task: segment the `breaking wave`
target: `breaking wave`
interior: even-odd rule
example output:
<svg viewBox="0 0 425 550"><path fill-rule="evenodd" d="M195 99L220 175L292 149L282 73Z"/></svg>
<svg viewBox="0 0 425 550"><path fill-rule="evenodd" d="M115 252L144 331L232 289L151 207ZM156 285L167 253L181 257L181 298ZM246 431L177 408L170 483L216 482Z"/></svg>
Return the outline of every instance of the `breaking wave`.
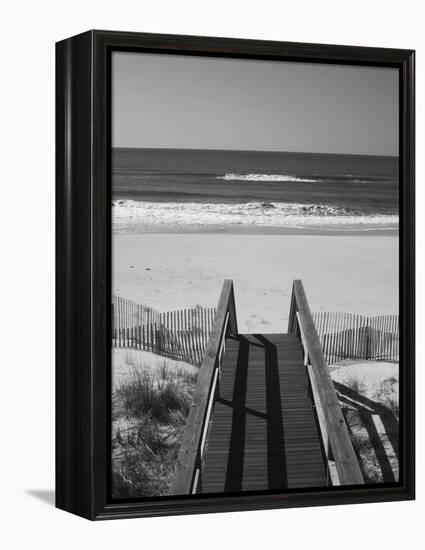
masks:
<svg viewBox="0 0 425 550"><path fill-rule="evenodd" d="M117 233L143 233L176 227L197 229L218 226L234 227L249 226L304 229L309 228L358 230L367 229L396 229L398 225L398 216L380 214L368 215L359 211L337 206L322 204L309 204L273 202L226 203L164 202L151 202L128 200L115 200L113 204L112 217L113 231Z"/></svg>
<svg viewBox="0 0 425 550"><path fill-rule="evenodd" d="M253 173L247 174L227 173L223 176L217 176L216 178L221 180L232 181L250 181L277 182L309 182L313 183L322 181L319 179L304 178L299 176L276 174L263 174Z"/></svg>

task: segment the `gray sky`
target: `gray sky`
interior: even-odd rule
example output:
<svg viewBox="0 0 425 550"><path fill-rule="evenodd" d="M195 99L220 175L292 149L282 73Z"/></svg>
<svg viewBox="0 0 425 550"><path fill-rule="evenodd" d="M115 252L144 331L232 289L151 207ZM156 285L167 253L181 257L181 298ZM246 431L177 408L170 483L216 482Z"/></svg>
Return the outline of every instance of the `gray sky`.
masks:
<svg viewBox="0 0 425 550"><path fill-rule="evenodd" d="M145 147L290 151L388 155L398 155L398 73L396 69L298 63L114 52L113 56L112 89L112 139L114 147Z"/></svg>

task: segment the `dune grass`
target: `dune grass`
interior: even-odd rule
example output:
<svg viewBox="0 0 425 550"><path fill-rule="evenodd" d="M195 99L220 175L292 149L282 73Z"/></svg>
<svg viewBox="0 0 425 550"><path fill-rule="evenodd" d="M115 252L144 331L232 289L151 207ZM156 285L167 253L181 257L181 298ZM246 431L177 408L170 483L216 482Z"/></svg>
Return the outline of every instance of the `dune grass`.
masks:
<svg viewBox="0 0 425 550"><path fill-rule="evenodd" d="M398 426L399 420L399 406L398 379L393 377L383 380L374 389L373 393L368 393L363 382L354 376L349 378L345 381L345 385L352 393L348 394L352 401L348 402L343 399L341 403L342 408L356 454L366 483L371 484L398 481L399 473L399 463L398 458L399 436Z"/></svg>
<svg viewBox="0 0 425 550"><path fill-rule="evenodd" d="M158 496L167 494L172 477L179 448L197 377L196 373L187 372L183 369L170 369L164 360L163 366L157 373L147 369L133 369L132 375L117 387L113 396L112 470L112 491L114 498L128 498L144 496Z"/></svg>

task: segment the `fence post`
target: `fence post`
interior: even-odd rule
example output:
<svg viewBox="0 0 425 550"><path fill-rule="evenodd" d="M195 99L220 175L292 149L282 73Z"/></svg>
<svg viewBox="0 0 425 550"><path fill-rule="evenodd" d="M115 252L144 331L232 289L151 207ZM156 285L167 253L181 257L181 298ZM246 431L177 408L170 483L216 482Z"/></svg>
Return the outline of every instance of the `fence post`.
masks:
<svg viewBox="0 0 425 550"><path fill-rule="evenodd" d="M371 356L371 328L369 325L369 321L368 319L368 324L366 328L366 360L370 360Z"/></svg>

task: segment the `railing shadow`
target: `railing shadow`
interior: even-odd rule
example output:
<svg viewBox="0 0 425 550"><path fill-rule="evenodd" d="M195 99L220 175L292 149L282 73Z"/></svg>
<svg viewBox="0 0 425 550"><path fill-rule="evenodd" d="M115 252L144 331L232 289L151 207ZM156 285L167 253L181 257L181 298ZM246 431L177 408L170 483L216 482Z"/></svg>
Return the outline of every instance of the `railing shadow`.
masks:
<svg viewBox="0 0 425 550"><path fill-rule="evenodd" d="M383 482L395 482L394 472L381 438L372 417L374 415L379 416L395 454L399 459L399 425L397 419L390 409L385 406L370 399L362 395L350 388L338 382L334 382L334 386L339 394L339 400L357 412L361 422L368 434L370 442L372 446L382 473Z"/></svg>
<svg viewBox="0 0 425 550"><path fill-rule="evenodd" d="M280 489L288 485L283 421L277 350L275 345L262 335L254 335L263 344L265 351L265 370L266 392L267 430L268 480L269 489Z"/></svg>
<svg viewBox="0 0 425 550"><path fill-rule="evenodd" d="M237 492L242 490L245 448L246 426L246 401L249 348L249 342L245 337L241 336L233 337L239 341L239 348L235 373L234 388L231 405L233 410L232 413L232 421L229 448L229 454L226 473L225 492Z"/></svg>
<svg viewBox="0 0 425 550"><path fill-rule="evenodd" d="M246 425L248 414L266 420L267 440L267 467L268 489L282 489L288 486L281 397L280 392L278 363L276 346L262 335L254 335L258 342L254 343L239 335L235 338L240 342L235 374L232 402L219 397L217 401L233 408L231 432L229 447L229 455L227 465L225 488L225 492L240 492L243 487L243 476L246 441ZM249 347L252 346L263 348L265 355L265 386L266 414L246 406Z"/></svg>

